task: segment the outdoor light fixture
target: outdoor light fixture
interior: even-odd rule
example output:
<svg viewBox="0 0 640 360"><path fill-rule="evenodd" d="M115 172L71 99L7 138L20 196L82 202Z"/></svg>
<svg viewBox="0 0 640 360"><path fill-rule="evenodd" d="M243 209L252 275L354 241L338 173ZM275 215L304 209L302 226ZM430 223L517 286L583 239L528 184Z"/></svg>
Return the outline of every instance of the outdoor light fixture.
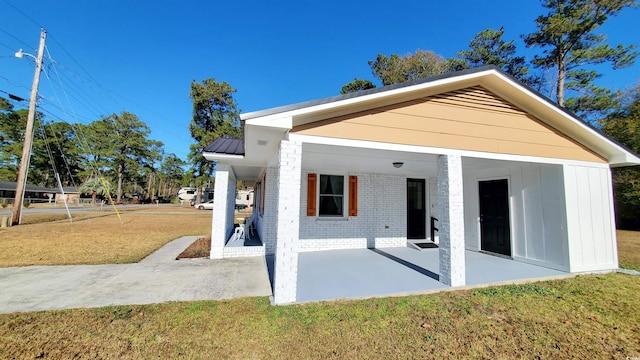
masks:
<svg viewBox="0 0 640 360"><path fill-rule="evenodd" d="M15 57L20 59L24 58L25 54L27 56L29 56L37 60L36 56L24 52L23 49L19 49L19 51L15 53Z"/></svg>
<svg viewBox="0 0 640 360"><path fill-rule="evenodd" d="M405 164L402 162L394 162L392 163L395 168L400 168Z"/></svg>

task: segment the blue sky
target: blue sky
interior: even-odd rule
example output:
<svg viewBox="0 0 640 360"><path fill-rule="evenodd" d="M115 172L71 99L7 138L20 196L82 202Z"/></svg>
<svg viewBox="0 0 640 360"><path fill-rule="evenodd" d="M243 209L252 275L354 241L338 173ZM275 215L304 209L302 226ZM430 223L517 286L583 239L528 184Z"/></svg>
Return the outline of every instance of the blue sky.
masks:
<svg viewBox="0 0 640 360"><path fill-rule="evenodd" d="M407 54L417 49L430 50L449 58L467 47L470 40L482 29L504 27L506 40L515 39L519 51L530 58L536 50L526 49L519 35L536 31L534 19L545 11L536 0L474 1L470 0L444 1L215 1L197 0L170 1L92 0L86 1L0 0L0 90L28 99L35 63L28 59L16 59L13 54L20 48L35 55L41 25L48 30L47 49L52 60L46 60L47 74L41 79L39 105L49 120L87 123L109 114L127 111L137 114L152 130L151 138L164 142L166 151L186 159L192 140L187 129L192 115L189 93L190 82L212 77L219 81L225 80L238 90L235 97L242 111L246 112L336 95L342 86L356 77L373 80L367 61L375 58L377 54ZM628 9L601 28L612 44L640 43L640 9ZM639 61L633 67L613 72L607 70L599 84L615 89L628 88L639 83L640 67Z"/></svg>

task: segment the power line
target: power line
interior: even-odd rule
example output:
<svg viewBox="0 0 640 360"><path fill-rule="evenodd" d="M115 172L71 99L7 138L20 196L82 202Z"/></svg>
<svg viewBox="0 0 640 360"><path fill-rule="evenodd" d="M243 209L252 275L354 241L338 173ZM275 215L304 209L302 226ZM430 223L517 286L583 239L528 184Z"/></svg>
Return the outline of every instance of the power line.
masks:
<svg viewBox="0 0 640 360"><path fill-rule="evenodd" d="M13 35L6 31L0 28L0 32L1 31L17 41L21 43L27 47L25 48L31 49L32 47L32 45L30 45L22 40Z"/></svg>
<svg viewBox="0 0 640 360"><path fill-rule="evenodd" d="M0 74L0 78L4 80L11 85L15 87L18 87L23 88L29 91L31 91L31 88L24 85L17 84L12 82L12 81L5 77L1 75Z"/></svg>
<svg viewBox="0 0 640 360"><path fill-rule="evenodd" d="M15 51L15 49L4 43L0 42L0 46L1 45L5 47L10 50Z"/></svg>
<svg viewBox="0 0 640 360"><path fill-rule="evenodd" d="M120 108L125 108L114 96L118 97L129 103L137 106L145 110L159 118L176 125L182 125L167 117L135 101L113 91L103 86L91 77L85 78L91 82ZM53 65L58 67L74 75L79 78L83 78L84 76L66 67L49 56L49 59ZM165 132L174 136L176 136L174 132L157 123L156 127L161 129ZM183 141L189 141L192 140L177 136L176 138Z"/></svg>
<svg viewBox="0 0 640 360"><path fill-rule="evenodd" d="M17 101L26 101L26 99L21 98L17 96L3 90L0 90L0 92L4 93L8 95L10 99Z"/></svg>
<svg viewBox="0 0 640 360"><path fill-rule="evenodd" d="M72 98L84 108L98 117L111 112L102 105L100 101L95 100L90 96L91 92L84 91L85 87L93 88L101 92L117 106L123 109L127 109L116 98L122 99L129 103L141 108L150 113L158 119L164 120L164 123L171 123L176 125L183 126L175 121L141 104L111 90L103 86L94 79L90 74L64 47L55 37L52 33L50 37L71 60L81 69L84 74L76 72L54 60L49 51L49 47L46 48L47 58L50 62L47 68L51 74L45 73L55 97L58 103L60 101L53 86L54 81L50 76L55 74L57 78L57 82L64 94L69 107L71 103L69 98ZM170 134L175 138L179 140L188 142L191 140L177 135L173 130L163 126L163 122L157 121L154 124L155 130L166 134ZM64 109L67 106L57 106L49 99L39 97L55 107L62 111L65 115L73 117L77 122L78 118L73 109L69 110ZM13 86L19 86L25 89L30 90L28 86L22 86L15 84L5 77L0 76L2 78ZM83 81L82 85L72 80L72 77ZM6 33L15 39L27 45L19 39L3 30ZM170 149L181 153L183 149ZM30 19L35 24L40 26L36 20ZM71 77L65 75L65 72L72 75ZM58 71L58 67L65 71ZM19 11L24 16L28 18L25 14ZM15 10L15 6L10 4ZM67 87L63 84L66 83Z"/></svg>
<svg viewBox="0 0 640 360"><path fill-rule="evenodd" d="M3 0L6 4L13 8L13 9L19 13L24 17L36 25L41 28L43 28L45 27L39 24L39 23L29 16L20 10L12 4L7 1L8 0Z"/></svg>

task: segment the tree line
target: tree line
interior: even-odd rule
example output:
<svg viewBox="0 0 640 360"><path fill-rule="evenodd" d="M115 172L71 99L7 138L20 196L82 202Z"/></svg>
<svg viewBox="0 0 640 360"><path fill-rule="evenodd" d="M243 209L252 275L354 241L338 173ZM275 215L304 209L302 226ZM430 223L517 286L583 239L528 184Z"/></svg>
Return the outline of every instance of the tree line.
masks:
<svg viewBox="0 0 640 360"><path fill-rule="evenodd" d="M149 138L150 128L134 114L126 112L105 116L88 124L45 121L42 113L37 112L34 127L34 137L31 162L27 181L32 184L54 188L58 188L57 175L63 187L79 187L81 191L92 196L95 200L98 195L105 195L107 188L114 200L121 202L126 195L138 194L142 200L173 196L179 187L188 180L188 173L184 171L185 162L172 153L166 155L162 143ZM15 109L7 99L0 97L0 180L16 181L21 159L28 109Z"/></svg>
<svg viewBox="0 0 640 360"><path fill-rule="evenodd" d="M633 64L638 54L634 44L608 45L605 34L596 33L599 28L626 8L637 6L636 0L540 0L546 13L536 17L536 32L520 35L526 46L538 51L530 61L519 52L514 40L504 39L505 28L482 30L469 42L468 48L457 52L454 58L446 58L430 50L421 50L408 54L379 54L367 63L375 79L384 86L486 65L494 65L578 116L635 152L640 152L640 84L630 84L630 89L606 89L595 82L603 75L597 71L599 65L609 65L615 70ZM239 116L239 108L233 96L236 91L229 83L210 78L199 82L192 80L189 93L193 107L192 120L188 127L193 140L187 162L164 152L162 143L148 138L150 130L135 114L124 112L107 116L88 124L43 123L42 114L37 115L39 133L34 143L32 169L29 173L29 182L52 187L55 177L49 163L56 164L64 186L73 184L73 179L81 179L86 191L94 196L101 190L95 179L98 174L105 174L113 185L118 200L140 188L147 198L173 195L180 185L193 185L200 187L210 182L216 165L204 159L201 152L217 137L242 138ZM26 119L26 110L15 110L6 99L0 98L0 179L15 180L22 144L22 133ZM640 170L636 167L613 170L615 196L619 225L640 228ZM341 94L363 91L377 87L372 80L356 78L342 87Z"/></svg>
<svg viewBox="0 0 640 360"><path fill-rule="evenodd" d="M636 0L541 0L547 13L536 18L537 31L521 36L526 46L540 51L529 61L519 54L514 40L504 40L504 28L482 30L471 40L467 49L457 52L454 58L446 58L429 50L402 55L394 54L388 55L380 54L373 60L368 61L373 76L384 86L492 64L537 91L544 94L560 106L577 115L586 122L602 131L635 153L640 153L640 84L629 84L631 89L610 89L597 85L596 81L603 75L596 70L598 65L609 65L613 69L628 67L634 63L638 54L636 44L619 44L612 46L606 42L606 35L595 32L609 19L617 15L624 9L638 6ZM640 167L613 168L614 193L618 225L624 228L640 229ZM371 80L356 78L341 88L341 94L363 91L377 87Z"/></svg>

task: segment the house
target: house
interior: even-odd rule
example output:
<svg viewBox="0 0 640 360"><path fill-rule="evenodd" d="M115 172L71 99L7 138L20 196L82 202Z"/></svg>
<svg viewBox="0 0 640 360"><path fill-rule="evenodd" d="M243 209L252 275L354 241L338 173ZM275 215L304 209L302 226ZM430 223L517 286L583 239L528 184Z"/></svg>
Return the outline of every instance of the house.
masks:
<svg viewBox="0 0 640 360"><path fill-rule="evenodd" d="M81 193L80 193L78 188L74 186L70 186L66 187L62 187L62 192L58 187L55 194L55 204L65 204L65 199L67 204L73 204L77 205L80 204Z"/></svg>
<svg viewBox="0 0 640 360"><path fill-rule="evenodd" d="M46 199L50 199L57 190L49 188L27 183L25 189L25 201L31 202L33 200L37 199L37 201L42 202ZM0 180L0 199L8 203L12 203L15 197L17 182Z"/></svg>
<svg viewBox="0 0 640 360"><path fill-rule="evenodd" d="M572 273L614 270L618 265L610 167L640 165L640 158L587 124L495 67L483 67L345 95L242 114L244 140L217 139L203 151L204 158L217 162L215 189L216 199L213 211L211 259L235 256L274 254L273 303L280 304L296 302L298 257L302 252L342 249L406 247L411 238L439 241L439 281L450 286L465 286L465 251L487 252L521 262ZM232 232L236 180L255 181L254 223L263 247L232 251L225 246Z"/></svg>

